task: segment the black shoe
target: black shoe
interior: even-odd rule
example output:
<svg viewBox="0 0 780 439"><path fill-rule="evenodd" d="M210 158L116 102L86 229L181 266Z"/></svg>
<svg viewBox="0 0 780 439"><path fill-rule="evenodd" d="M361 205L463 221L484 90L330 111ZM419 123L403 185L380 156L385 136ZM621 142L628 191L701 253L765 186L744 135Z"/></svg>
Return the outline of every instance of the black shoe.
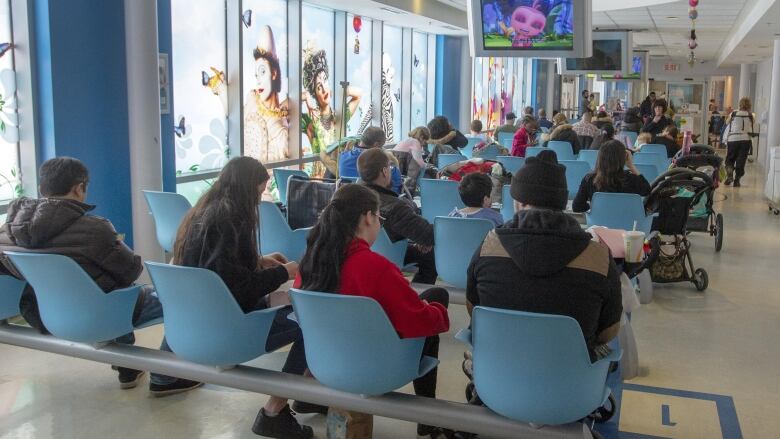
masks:
<svg viewBox="0 0 780 439"><path fill-rule="evenodd" d="M118 377L121 389L131 389L136 387L140 381L145 372L143 371L121 367L117 367L114 369L118 371Z"/></svg>
<svg viewBox="0 0 780 439"><path fill-rule="evenodd" d="M417 424L417 439L451 439L453 432L449 430L438 427L427 425L421 424Z"/></svg>
<svg viewBox="0 0 780 439"><path fill-rule="evenodd" d="M327 417L328 411L328 407L303 401L294 401L291 408L295 413L304 414L310 414L312 413L326 415Z"/></svg>
<svg viewBox="0 0 780 439"><path fill-rule="evenodd" d="M741 184L739 179L735 179L733 185L733 187L741 187Z"/></svg>
<svg viewBox="0 0 780 439"><path fill-rule="evenodd" d="M149 390L152 395L156 397L162 397L185 392L192 390L203 385L204 383L185 379L177 379L176 381L170 384L163 385L152 383L150 383Z"/></svg>
<svg viewBox="0 0 780 439"><path fill-rule="evenodd" d="M731 185L734 180L730 177L728 177L724 183L724 184L728 186Z"/></svg>
<svg viewBox="0 0 780 439"><path fill-rule="evenodd" d="M311 427L299 424L289 406L290 405L286 405L276 416L271 417L266 415L264 409L260 410L252 427L252 432L258 435L268 437L280 439L309 439L313 437L313 431Z"/></svg>

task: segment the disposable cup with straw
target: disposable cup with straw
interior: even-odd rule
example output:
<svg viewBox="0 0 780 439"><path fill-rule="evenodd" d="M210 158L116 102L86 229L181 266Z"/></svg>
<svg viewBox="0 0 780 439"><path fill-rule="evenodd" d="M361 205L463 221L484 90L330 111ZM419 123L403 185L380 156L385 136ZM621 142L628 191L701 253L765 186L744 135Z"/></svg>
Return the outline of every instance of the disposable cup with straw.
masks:
<svg viewBox="0 0 780 439"><path fill-rule="evenodd" d="M637 221L634 221L632 230L624 232L623 234L625 249L625 261L631 263L638 263L642 261L645 233L641 231L637 231Z"/></svg>

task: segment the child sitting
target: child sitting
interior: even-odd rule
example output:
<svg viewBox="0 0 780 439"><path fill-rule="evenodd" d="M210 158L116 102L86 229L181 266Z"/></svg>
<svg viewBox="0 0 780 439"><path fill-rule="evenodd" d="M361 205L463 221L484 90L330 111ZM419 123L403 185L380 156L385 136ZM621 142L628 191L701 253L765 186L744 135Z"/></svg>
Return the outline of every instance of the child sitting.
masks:
<svg viewBox="0 0 780 439"><path fill-rule="evenodd" d="M459 195L466 207L462 209L454 209L448 216L455 217L485 219L492 221L497 227L504 223L503 218L501 214L491 209L491 193L493 186L491 178L485 174L476 172L467 175L462 179L459 185Z"/></svg>

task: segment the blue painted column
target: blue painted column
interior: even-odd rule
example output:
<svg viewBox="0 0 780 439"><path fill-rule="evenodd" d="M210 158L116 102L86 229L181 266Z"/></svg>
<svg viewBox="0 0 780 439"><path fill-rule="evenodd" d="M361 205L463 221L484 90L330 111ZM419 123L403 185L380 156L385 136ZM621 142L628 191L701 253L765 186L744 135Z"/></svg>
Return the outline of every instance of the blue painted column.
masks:
<svg viewBox="0 0 780 439"><path fill-rule="evenodd" d="M463 39L440 35L437 38L436 55L436 85L435 114L447 117L454 126L458 126L460 119L460 102L462 93L470 94L470 90L461 90L461 76L464 72L460 71Z"/></svg>
<svg viewBox="0 0 780 439"><path fill-rule="evenodd" d="M161 135L162 157L163 185L163 190L167 192L176 192L175 144L175 137L173 126L178 122L176 115L174 106L175 102L174 98L173 81L174 74L172 64L172 34L171 11L171 0L157 0L158 22L158 39L159 51L162 53L167 53L169 57L169 98L170 114L161 114Z"/></svg>
<svg viewBox="0 0 780 439"><path fill-rule="evenodd" d="M38 155L40 162L58 156L71 156L83 161L90 170L90 184L88 190L88 202L97 205L95 214L108 218L125 237L126 242L132 246L132 211L130 185L128 110L125 38L124 4L123 0L33 0L33 22L36 45L35 49L38 120Z"/></svg>

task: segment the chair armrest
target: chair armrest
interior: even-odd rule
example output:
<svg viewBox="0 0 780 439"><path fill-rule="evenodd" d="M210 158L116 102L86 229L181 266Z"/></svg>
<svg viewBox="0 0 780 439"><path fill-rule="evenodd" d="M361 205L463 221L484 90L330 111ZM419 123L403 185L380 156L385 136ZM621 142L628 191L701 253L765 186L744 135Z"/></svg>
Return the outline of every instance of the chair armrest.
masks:
<svg viewBox="0 0 780 439"><path fill-rule="evenodd" d="M465 328L458 331L458 332L455 336L456 339L470 346L472 346L472 332L469 328Z"/></svg>

